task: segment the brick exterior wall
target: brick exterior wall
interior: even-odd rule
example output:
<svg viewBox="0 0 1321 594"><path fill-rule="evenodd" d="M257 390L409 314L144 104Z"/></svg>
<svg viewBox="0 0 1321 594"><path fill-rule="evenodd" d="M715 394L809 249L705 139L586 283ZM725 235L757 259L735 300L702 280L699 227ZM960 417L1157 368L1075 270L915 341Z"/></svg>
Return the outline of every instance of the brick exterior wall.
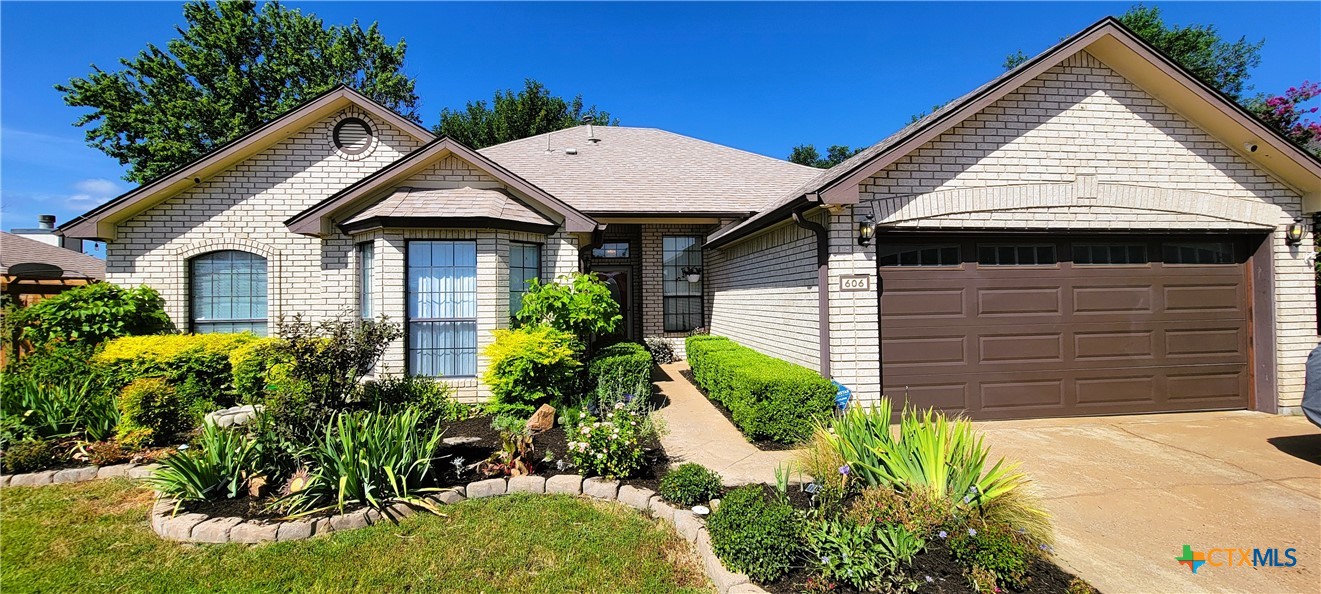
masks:
<svg viewBox="0 0 1321 594"><path fill-rule="evenodd" d="M661 337L671 343L678 358L686 357L684 340L689 332L664 332L663 301L663 237L668 236L694 236L699 238L699 244L704 241L707 234L714 229L715 225L671 224L642 225L641 234L641 275L642 299L640 310L642 319L643 337ZM703 280L704 319L710 320L712 292L704 269ZM703 268L707 270L711 250L703 250Z"/></svg>
<svg viewBox="0 0 1321 594"><path fill-rule="evenodd" d="M711 333L727 337L764 353L816 370L820 369L816 240L812 232L789 222L721 250L708 250L707 280L711 300L709 325ZM825 224L825 215L819 213L808 218Z"/></svg>
<svg viewBox="0 0 1321 594"><path fill-rule="evenodd" d="M1279 407L1287 411L1298 406L1303 389L1305 356L1318 342L1312 271L1307 261L1311 245L1291 249L1283 243L1283 230L1301 211L1301 196L1086 53L1082 51L867 180L860 188L862 203L832 217L831 286L837 288L840 275L876 273L873 248L856 247L855 214L872 212L881 226L933 229L1237 230L1254 229L1270 232L1274 256L1275 332ZM832 370L835 377L864 399L878 398L877 294L873 292L832 292ZM1277 395L1258 395L1259 402Z"/></svg>

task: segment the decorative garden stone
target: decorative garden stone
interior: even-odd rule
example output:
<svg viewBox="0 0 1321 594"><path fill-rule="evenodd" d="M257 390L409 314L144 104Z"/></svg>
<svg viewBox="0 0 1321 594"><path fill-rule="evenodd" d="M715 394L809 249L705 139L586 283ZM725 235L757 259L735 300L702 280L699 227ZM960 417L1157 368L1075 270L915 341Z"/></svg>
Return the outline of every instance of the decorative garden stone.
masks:
<svg viewBox="0 0 1321 594"><path fill-rule="evenodd" d="M655 493L651 489L640 488L628 485L625 485L618 488L617 498L621 503L642 511L646 511L649 507L649 502L651 498Z"/></svg>
<svg viewBox="0 0 1321 594"><path fill-rule="evenodd" d="M51 482L58 484L76 483L95 479L97 475L97 468L93 466L74 468L60 470L55 473Z"/></svg>
<svg viewBox="0 0 1321 594"><path fill-rule="evenodd" d="M746 575L734 573L725 568L714 552L707 531L703 528L699 533L694 541L694 546L699 557L702 561L707 574L720 592L727 593L735 586L748 583L749 579Z"/></svg>
<svg viewBox="0 0 1321 594"><path fill-rule="evenodd" d="M469 483L466 489L467 497L473 499L503 495L507 493L506 486L506 480L502 478L497 478Z"/></svg>
<svg viewBox="0 0 1321 594"><path fill-rule="evenodd" d="M548 430L554 426L555 416L556 409L547 404L542 404L529 419L526 424L526 429L531 433L537 433Z"/></svg>
<svg viewBox="0 0 1321 594"><path fill-rule="evenodd" d="M245 522L235 525L231 530L229 536L230 542L252 544L276 541L280 524L265 524L250 522Z"/></svg>
<svg viewBox="0 0 1321 594"><path fill-rule="evenodd" d="M130 464L119 464L117 465L105 466L97 469L96 476L97 479L102 479L124 477L128 476L129 472L136 465Z"/></svg>
<svg viewBox="0 0 1321 594"><path fill-rule="evenodd" d="M703 527L701 520L689 510L676 510L674 514L674 525L679 534L691 543L697 539L698 533Z"/></svg>
<svg viewBox="0 0 1321 594"><path fill-rule="evenodd" d="M620 482L616 480L609 480L599 477L593 477L583 481L582 489L582 493L587 496L605 499L616 499Z"/></svg>
<svg viewBox="0 0 1321 594"><path fill-rule="evenodd" d="M508 480L507 489L507 493L521 493L544 494L546 490L546 477L527 475L525 476L512 477Z"/></svg>
<svg viewBox="0 0 1321 594"><path fill-rule="evenodd" d="M208 543L224 543L229 542L229 534L232 528L242 522L241 518L234 517L211 518L198 524L193 528L190 539L195 542Z"/></svg>
<svg viewBox="0 0 1321 594"><path fill-rule="evenodd" d="M283 541L300 540L308 538L313 534L313 521L290 521L279 524L276 537L276 541Z"/></svg>
<svg viewBox="0 0 1321 594"><path fill-rule="evenodd" d="M557 475L548 478L546 482L546 493L551 494L579 495L582 494L583 478L579 475Z"/></svg>
<svg viewBox="0 0 1321 594"><path fill-rule="evenodd" d="M175 516L167 520L164 524L162 535L165 539L180 541L190 541L194 527L208 519L208 517L202 514L190 513L184 513Z"/></svg>
<svg viewBox="0 0 1321 594"><path fill-rule="evenodd" d="M649 501L649 508L652 514L656 518L673 524L676 508L667 503L659 496L653 496Z"/></svg>

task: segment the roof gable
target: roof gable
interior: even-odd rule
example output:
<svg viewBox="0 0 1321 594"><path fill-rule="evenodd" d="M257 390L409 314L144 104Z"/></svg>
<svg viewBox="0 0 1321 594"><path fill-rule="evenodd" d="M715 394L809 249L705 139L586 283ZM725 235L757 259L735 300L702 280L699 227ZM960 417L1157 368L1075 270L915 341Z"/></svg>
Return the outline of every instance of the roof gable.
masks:
<svg viewBox="0 0 1321 594"><path fill-rule="evenodd" d="M418 140L429 141L435 137L426 129L346 86L339 86L317 96L266 124L216 149L192 162L129 191L67 222L59 228L65 236L88 239L107 239L113 237L115 225L173 196L267 148L279 141L321 120L349 107L355 107L374 117L379 118Z"/></svg>
<svg viewBox="0 0 1321 594"><path fill-rule="evenodd" d="M399 186L444 160L456 157L506 187L528 206L563 223L568 232L590 232L598 228L598 223L539 187L516 175L490 159L447 137L442 137L428 143L373 174L343 189L322 201L285 221L286 226L296 234L321 235L329 232L336 219L347 220L394 194L382 194L382 191Z"/></svg>

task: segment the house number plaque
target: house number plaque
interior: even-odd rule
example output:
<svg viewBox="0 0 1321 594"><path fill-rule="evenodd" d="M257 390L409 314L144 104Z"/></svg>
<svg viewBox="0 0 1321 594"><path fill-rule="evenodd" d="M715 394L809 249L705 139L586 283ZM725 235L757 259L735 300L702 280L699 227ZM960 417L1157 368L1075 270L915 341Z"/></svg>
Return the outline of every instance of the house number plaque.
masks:
<svg viewBox="0 0 1321 594"><path fill-rule="evenodd" d="M850 292L861 291L866 291L870 290L870 275L847 275L840 277L839 286L840 291Z"/></svg>

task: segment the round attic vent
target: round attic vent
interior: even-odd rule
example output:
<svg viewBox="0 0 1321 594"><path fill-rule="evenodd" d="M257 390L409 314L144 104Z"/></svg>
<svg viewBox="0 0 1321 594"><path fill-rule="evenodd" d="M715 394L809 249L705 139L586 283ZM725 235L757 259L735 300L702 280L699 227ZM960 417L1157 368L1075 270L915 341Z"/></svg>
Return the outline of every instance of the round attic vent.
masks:
<svg viewBox="0 0 1321 594"><path fill-rule="evenodd" d="M350 117L339 122L334 128L333 137L336 148L343 153L349 155L359 155L368 150L372 144L372 130L368 123L361 119Z"/></svg>

